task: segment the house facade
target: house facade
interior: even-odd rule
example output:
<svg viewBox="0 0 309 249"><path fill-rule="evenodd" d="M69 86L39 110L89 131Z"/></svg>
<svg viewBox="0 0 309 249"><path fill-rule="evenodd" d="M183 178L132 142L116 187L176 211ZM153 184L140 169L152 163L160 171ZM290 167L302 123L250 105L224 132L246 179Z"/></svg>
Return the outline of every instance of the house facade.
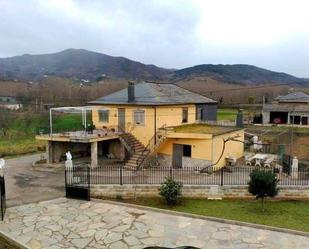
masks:
<svg viewBox="0 0 309 249"><path fill-rule="evenodd" d="M92 138L84 141L84 150L88 145L88 150L91 155L91 163L94 167L98 165L98 157L102 156L110 158L117 158L125 161L125 166L134 169L148 165L155 159L156 165L171 166L175 168L188 167L223 167L227 156L237 159L243 156L243 148L244 132L242 128L212 126L205 123L209 121L215 122L217 115L217 102L204 96L187 90L172 84L160 84L143 82L138 84L130 82L127 88L90 102L87 108L91 110L92 122L94 126L94 132L88 136ZM36 137L40 139L45 139L54 143L61 143L56 135ZM83 139L73 138L66 138L68 143L81 143ZM59 151L50 143L49 156L55 158L50 151ZM224 140L235 137L235 141L230 141L223 146ZM63 147L62 152L58 154L58 158L68 147Z"/></svg>
<svg viewBox="0 0 309 249"><path fill-rule="evenodd" d="M286 95L277 97L272 104L267 104L263 105L262 115L263 119L263 124L293 124L298 125L305 126L309 125L309 95L302 92L293 92L295 93L290 93Z"/></svg>

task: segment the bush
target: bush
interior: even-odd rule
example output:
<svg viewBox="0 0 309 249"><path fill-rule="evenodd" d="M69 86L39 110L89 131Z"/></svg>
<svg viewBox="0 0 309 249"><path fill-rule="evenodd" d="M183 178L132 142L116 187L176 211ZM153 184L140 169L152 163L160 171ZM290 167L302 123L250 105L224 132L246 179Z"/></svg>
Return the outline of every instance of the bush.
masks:
<svg viewBox="0 0 309 249"><path fill-rule="evenodd" d="M159 193L165 200L168 205L174 205L176 204L178 199L181 195L182 187L183 187L182 183L175 181L170 177L167 177L165 181L162 183L160 188L159 189Z"/></svg>
<svg viewBox="0 0 309 249"><path fill-rule="evenodd" d="M267 197L273 197L277 195L279 191L277 187L278 179L276 178L276 174L270 171L268 171L256 169L255 171L254 169L250 175L250 180L248 183L249 186L248 191L258 199L262 199L262 209L264 212L264 199Z"/></svg>

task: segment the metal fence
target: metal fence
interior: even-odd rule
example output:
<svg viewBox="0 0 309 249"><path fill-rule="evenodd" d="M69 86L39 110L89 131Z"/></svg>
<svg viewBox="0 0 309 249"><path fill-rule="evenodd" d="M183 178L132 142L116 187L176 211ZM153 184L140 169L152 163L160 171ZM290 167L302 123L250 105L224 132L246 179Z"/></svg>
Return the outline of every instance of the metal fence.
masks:
<svg viewBox="0 0 309 249"><path fill-rule="evenodd" d="M103 166L90 169L89 172L85 171L76 172L76 174L83 178L82 174L90 174L90 184L117 184L121 185L130 184L161 184L167 177L171 177L175 180L187 185L247 185L250 178L250 174L256 167L249 167L245 166L241 167L233 167L223 168L217 171L205 173L201 173L202 168L184 168L176 169L168 167L157 167L144 169L134 170L127 169L121 166L114 165L116 166ZM280 182L277 184L284 186L309 186L309 170L305 170L296 172L291 172L287 174L283 172L279 172L275 171ZM267 170L274 171L274 169L263 169L261 170Z"/></svg>
<svg viewBox="0 0 309 249"><path fill-rule="evenodd" d="M4 176L0 176L0 217L2 221L4 218L5 213L6 209L6 197L5 184L5 180Z"/></svg>

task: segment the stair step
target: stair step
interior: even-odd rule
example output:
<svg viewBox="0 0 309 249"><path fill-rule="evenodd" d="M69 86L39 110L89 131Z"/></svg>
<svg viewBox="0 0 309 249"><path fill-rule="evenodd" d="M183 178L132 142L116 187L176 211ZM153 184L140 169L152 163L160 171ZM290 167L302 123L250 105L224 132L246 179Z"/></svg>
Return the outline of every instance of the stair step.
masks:
<svg viewBox="0 0 309 249"><path fill-rule="evenodd" d="M135 163L136 164L132 163L126 163L125 166L135 167L135 169L138 165Z"/></svg>
<svg viewBox="0 0 309 249"><path fill-rule="evenodd" d="M136 170L137 168L137 166L128 166L124 165L123 168L127 170Z"/></svg>

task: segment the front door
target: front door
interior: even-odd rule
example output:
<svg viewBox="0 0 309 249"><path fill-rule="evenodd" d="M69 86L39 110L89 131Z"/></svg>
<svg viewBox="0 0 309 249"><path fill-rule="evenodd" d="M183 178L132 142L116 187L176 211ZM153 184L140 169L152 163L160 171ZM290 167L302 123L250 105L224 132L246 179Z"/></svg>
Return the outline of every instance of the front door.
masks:
<svg viewBox="0 0 309 249"><path fill-rule="evenodd" d="M173 144L173 150L172 163L172 167L175 168L182 168L182 164L183 150L183 145L179 144Z"/></svg>
<svg viewBox="0 0 309 249"><path fill-rule="evenodd" d="M125 131L125 108L118 108L118 129L121 131Z"/></svg>

